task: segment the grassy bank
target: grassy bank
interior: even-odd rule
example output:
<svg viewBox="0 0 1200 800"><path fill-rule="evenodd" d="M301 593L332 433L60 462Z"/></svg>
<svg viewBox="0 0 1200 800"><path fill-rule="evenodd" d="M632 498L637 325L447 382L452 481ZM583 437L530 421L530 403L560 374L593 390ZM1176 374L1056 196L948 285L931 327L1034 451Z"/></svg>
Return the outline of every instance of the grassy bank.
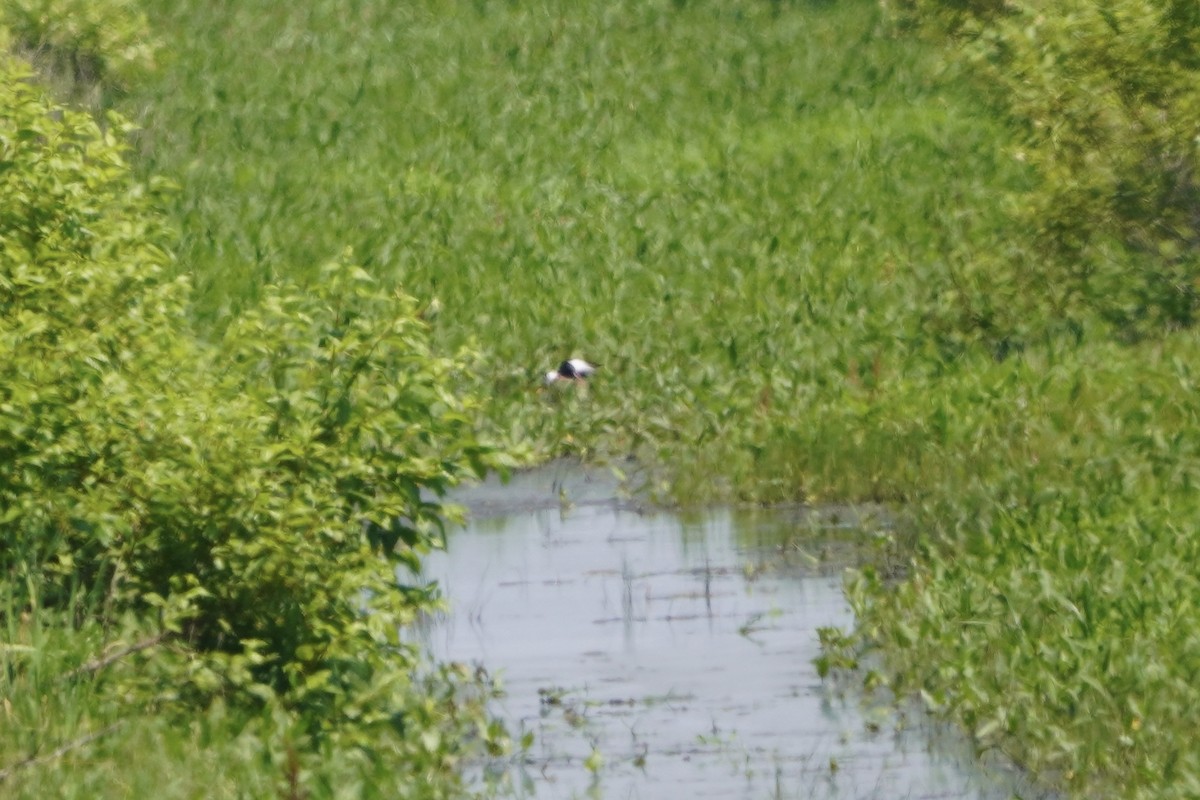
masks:
<svg viewBox="0 0 1200 800"><path fill-rule="evenodd" d="M897 575L863 572L849 587L862 623L856 645L881 646L888 677L1075 796L1188 797L1199 792L1200 766L1183 722L1196 704L1200 632L1193 575L1197 426L1193 369L1200 340L1187 326L1194 293L1179 238L1146 237L1134 215L1111 231L1084 205L1096 229L1082 245L1051 247L1064 221L1040 230L1029 210L1046 209L1047 156L1024 139L1037 125L1015 126L939 48L884 19L876 2L424 3L145 2L151 27L163 41L159 66L119 103L146 127L137 139L138 169L179 183L170 213L178 232L176 269L195 281L194 316L207 337L221 339L285 277L317 292L321 266L348 248L371 274L416 296L437 353L474 345L482 357L443 376L456 393L483 396L483 427L543 457L562 452L639 457L664 495L684 502L884 499L906 513L893 545L906 567ZM603 371L586 395L539 393L540 374L571 354L601 362Z"/></svg>

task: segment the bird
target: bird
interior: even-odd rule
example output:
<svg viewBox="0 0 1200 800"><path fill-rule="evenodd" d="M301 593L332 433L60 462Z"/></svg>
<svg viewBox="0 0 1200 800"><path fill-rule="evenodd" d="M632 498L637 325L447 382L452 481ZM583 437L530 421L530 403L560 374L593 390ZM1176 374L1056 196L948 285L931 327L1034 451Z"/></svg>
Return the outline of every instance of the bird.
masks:
<svg viewBox="0 0 1200 800"><path fill-rule="evenodd" d="M597 366L582 359L575 358L562 361L557 369L547 372L545 376L545 384L550 385L562 380L577 382L584 382L595 373Z"/></svg>

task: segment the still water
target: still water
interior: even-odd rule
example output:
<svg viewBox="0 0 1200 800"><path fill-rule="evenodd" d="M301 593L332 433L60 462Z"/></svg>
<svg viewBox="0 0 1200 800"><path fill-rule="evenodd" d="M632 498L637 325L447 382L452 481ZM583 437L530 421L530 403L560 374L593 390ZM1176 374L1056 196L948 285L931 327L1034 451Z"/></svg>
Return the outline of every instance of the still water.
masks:
<svg viewBox="0 0 1200 800"><path fill-rule="evenodd" d="M1011 770L981 764L951 735L912 712L902 719L886 706L870 707L852 687L844 693L820 680L812 663L819 654L818 627L852 627L853 616L842 595L839 560L879 522L860 512L714 512L688 517L636 508L618 497L614 480L560 466L521 476L508 485L486 484L455 497L472 511L472 523L450 534L447 551L428 558L426 573L443 587L453 610L426 632L439 658L480 665L501 679L506 692L495 707L516 739L528 731L536 737L531 750L499 767L499 778L519 798L967 798L982 800L1036 796Z"/></svg>

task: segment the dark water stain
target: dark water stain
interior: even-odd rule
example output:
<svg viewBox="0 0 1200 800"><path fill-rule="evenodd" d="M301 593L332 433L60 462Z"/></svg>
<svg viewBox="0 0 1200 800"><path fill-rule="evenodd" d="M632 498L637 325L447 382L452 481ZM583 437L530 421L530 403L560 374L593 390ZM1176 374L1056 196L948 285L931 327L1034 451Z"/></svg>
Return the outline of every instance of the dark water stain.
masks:
<svg viewBox="0 0 1200 800"><path fill-rule="evenodd" d="M819 655L818 626L853 626L835 561L848 539L869 539L874 513L851 510L753 512L713 511L689 517L637 508L619 497L614 480L562 467L523 476L510 486L483 485L457 498L475 511L472 524L451 534L448 551L429 558L426 573L444 588L453 610L426 632L439 658L479 664L502 679L506 692L495 709L515 734L534 733L532 749L492 772L516 796L535 798L1001 798L1038 796L1011 770L980 765L965 744L913 713L906 722L890 706L866 707L857 695L842 696L820 680L811 661Z"/></svg>

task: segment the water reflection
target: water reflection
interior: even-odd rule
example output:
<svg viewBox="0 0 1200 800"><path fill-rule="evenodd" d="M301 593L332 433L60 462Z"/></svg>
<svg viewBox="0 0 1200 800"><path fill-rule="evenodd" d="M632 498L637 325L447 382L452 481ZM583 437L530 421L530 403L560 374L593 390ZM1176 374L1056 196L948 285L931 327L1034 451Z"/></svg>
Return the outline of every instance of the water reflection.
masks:
<svg viewBox="0 0 1200 800"><path fill-rule="evenodd" d="M615 498L613 483L558 469L528 477L511 487L485 486L462 498L481 516L451 537L449 551L428 560L428 575L442 583L454 610L428 633L435 653L445 659L479 663L502 677L507 693L497 708L517 737L529 730L537 737L528 757L503 775L518 796L537 798L792 798L1009 798L1020 790L1010 774L983 772L960 745L932 744L926 727L899 734L889 711L863 709L856 698L838 698L823 686L811 663L818 654L817 627L853 623L837 578L804 550L817 547L812 531L798 539L798 520L779 515L715 512L685 520L670 514L632 510ZM833 529L863 522L843 516L822 520Z"/></svg>

